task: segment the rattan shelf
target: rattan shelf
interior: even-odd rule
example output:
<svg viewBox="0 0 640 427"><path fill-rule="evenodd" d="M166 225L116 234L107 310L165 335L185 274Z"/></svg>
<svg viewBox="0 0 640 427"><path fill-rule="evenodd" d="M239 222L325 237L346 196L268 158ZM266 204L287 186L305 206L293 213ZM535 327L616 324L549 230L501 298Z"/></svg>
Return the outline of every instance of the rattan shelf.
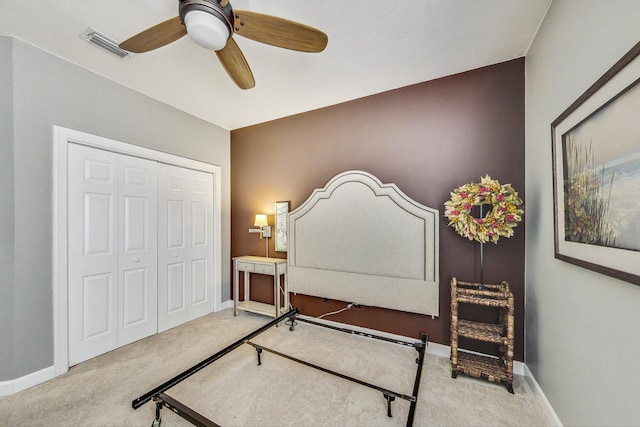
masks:
<svg viewBox="0 0 640 427"><path fill-rule="evenodd" d="M504 384L509 392L513 393L514 302L513 295L510 291L507 283L481 285L477 283L463 282L453 278L451 282L451 355L452 377L456 378L459 373L474 377L481 378L494 382L500 382ZM458 304L471 304L484 306L498 310L499 316L498 324L472 321L458 318ZM499 350L499 356L492 356L473 353L459 349L458 344L459 337L464 337L480 341L498 344Z"/></svg>
<svg viewBox="0 0 640 427"><path fill-rule="evenodd" d="M477 322L462 320L458 320L458 335L487 342L508 345L508 340L505 334L505 329L503 325Z"/></svg>

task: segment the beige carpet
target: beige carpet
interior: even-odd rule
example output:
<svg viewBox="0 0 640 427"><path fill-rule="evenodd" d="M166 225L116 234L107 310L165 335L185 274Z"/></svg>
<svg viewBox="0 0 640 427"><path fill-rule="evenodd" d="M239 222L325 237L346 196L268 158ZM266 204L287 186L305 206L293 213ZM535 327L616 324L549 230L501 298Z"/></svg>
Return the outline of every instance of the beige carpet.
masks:
<svg viewBox="0 0 640 427"><path fill-rule="evenodd" d="M269 321L266 317L244 313L234 318L230 309L200 319L124 347L71 368L68 373L48 382L8 397L0 398L0 426L149 426L154 418L155 407L151 402L136 410L131 409L131 401ZM262 365L258 366L255 348L245 344L170 390L167 394L187 404L218 424L230 426L404 426L410 403L397 398L392 404L393 417L387 417L386 402L381 392L336 377L263 351ZM503 386L461 376L452 380L448 358L428 354L424 364L414 426L551 426L525 378L516 375L513 396ZM271 329L253 340L257 343L406 395L411 395L415 376L417 351L411 348L329 330L300 322L293 333L286 327ZM162 412L163 427L191 425L165 408Z"/></svg>

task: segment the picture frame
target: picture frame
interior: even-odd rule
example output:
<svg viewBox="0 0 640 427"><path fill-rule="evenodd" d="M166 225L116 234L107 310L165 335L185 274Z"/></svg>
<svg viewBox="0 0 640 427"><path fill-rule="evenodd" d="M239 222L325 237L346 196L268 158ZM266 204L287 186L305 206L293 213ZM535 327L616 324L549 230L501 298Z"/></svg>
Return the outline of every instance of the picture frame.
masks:
<svg viewBox="0 0 640 427"><path fill-rule="evenodd" d="M638 43L559 116L551 125L552 140L555 258L616 278L640 285L640 201L636 190L640 185L640 121L636 118L640 107L640 43Z"/></svg>
<svg viewBox="0 0 640 427"><path fill-rule="evenodd" d="M275 204L275 231L274 244L276 252L287 252L288 245L287 244L287 223L288 213L290 209L290 201L277 201Z"/></svg>

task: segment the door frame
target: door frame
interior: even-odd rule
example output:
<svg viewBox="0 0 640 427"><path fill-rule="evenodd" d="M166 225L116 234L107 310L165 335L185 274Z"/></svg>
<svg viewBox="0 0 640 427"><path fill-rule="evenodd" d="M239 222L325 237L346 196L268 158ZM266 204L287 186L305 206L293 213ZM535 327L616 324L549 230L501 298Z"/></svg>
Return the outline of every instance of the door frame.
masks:
<svg viewBox="0 0 640 427"><path fill-rule="evenodd" d="M68 156L68 144L73 143L168 164L210 173L213 175L213 277L214 295L213 308L214 312L221 310L222 275L221 270L222 265L221 252L222 245L221 232L221 170L220 166L178 156L58 126L53 126L53 268L52 294L53 304L54 362L55 377L68 371L69 366L68 349L68 228L67 220L68 192L67 184Z"/></svg>

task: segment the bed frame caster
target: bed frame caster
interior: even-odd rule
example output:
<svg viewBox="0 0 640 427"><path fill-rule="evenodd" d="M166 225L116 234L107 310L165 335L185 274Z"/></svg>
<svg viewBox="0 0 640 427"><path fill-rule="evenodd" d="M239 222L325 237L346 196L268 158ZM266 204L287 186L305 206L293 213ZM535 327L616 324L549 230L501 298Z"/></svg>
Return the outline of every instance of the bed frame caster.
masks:
<svg viewBox="0 0 640 427"><path fill-rule="evenodd" d="M296 315L295 313L290 316L289 317L287 321L285 321L285 325L288 325L290 331L295 331L295 325L297 324L296 319Z"/></svg>
<svg viewBox="0 0 640 427"><path fill-rule="evenodd" d="M387 402L387 413L388 417L392 417L391 404L395 399L395 396L393 396L389 394L383 393L384 396Z"/></svg>

